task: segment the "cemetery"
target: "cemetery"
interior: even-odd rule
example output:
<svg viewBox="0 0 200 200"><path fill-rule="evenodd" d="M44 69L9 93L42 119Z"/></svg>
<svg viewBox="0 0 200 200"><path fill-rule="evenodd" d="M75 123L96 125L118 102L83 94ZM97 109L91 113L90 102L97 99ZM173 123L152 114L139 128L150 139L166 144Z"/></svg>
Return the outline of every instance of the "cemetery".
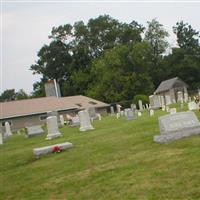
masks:
<svg viewBox="0 0 200 200"><path fill-rule="evenodd" d="M59 127L55 116L49 116L47 119L46 127L32 127L27 127L29 132L35 136L26 137L27 133L22 131L21 134L12 133L8 124L7 127L9 137L4 138L1 132L0 137L0 153L3 157L0 167L0 178L4 184L0 189L0 197L3 199L116 199L116 196L121 199L129 199L133 198L140 199L194 199L200 195L200 173L199 169L200 157L199 145L200 143L200 113L198 109L190 111L188 109L188 105L186 102L182 108L179 102L168 106L170 110L178 111L170 113L165 110L144 109L140 100L137 110L135 105L130 105L131 108L125 109L121 107L115 111L112 107L109 113L100 120L90 120L95 114L94 109L90 114L88 110L78 112L80 121L79 125L72 127L66 124Z"/></svg>

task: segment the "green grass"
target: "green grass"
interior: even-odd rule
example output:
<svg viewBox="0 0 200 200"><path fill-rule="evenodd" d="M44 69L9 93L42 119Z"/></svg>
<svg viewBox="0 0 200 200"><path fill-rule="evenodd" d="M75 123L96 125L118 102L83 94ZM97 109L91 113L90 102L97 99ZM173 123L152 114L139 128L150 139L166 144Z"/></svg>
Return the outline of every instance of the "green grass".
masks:
<svg viewBox="0 0 200 200"><path fill-rule="evenodd" d="M50 141L45 141L45 135L27 139L22 135L15 135L0 146L0 179L1 183L0 192L0 199L6 200L7 199L22 200L26 199L39 200L51 199L59 200L63 199L72 200L79 200L83 199L88 200L106 200L147 199L200 199L200 136L196 136L184 139L168 144L158 144L153 142L153 136L159 134L158 117L166 113L157 110L154 117L148 117L146 112L143 116L132 121L128 121L121 118L117 120L115 117L106 117L99 121L94 121L95 130L82 133L76 128L65 127L60 130L65 134L62 138L58 138ZM67 141L72 142L75 148L56 154L50 154L37 159L33 155L32 149L36 147L41 147L46 145L59 143ZM200 113L196 112L199 119Z"/></svg>

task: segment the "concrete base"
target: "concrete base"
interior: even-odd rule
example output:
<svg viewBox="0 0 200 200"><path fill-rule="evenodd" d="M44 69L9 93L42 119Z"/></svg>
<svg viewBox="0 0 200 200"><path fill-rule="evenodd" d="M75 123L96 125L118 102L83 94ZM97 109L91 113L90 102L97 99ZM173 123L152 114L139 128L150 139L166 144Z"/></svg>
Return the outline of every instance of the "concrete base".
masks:
<svg viewBox="0 0 200 200"><path fill-rule="evenodd" d="M89 130L94 130L93 126L88 126L86 127L80 127L79 130L83 132Z"/></svg>
<svg viewBox="0 0 200 200"><path fill-rule="evenodd" d="M48 134L46 138L46 140L50 140L54 138L61 137L63 135L59 132L56 133L48 135L50 134Z"/></svg>
<svg viewBox="0 0 200 200"><path fill-rule="evenodd" d="M53 152L53 147L58 146L61 150L65 150L73 147L73 144L68 142L64 142L66 143L57 144L49 146L38 148L34 148L33 151L34 155L36 155L38 157L42 155L47 154Z"/></svg>
<svg viewBox="0 0 200 200"><path fill-rule="evenodd" d="M173 132L169 134L158 135L154 136L154 141L158 143L168 143L173 141L176 140L186 137L192 136L195 135L200 135L200 126L195 127L182 130L175 132Z"/></svg>

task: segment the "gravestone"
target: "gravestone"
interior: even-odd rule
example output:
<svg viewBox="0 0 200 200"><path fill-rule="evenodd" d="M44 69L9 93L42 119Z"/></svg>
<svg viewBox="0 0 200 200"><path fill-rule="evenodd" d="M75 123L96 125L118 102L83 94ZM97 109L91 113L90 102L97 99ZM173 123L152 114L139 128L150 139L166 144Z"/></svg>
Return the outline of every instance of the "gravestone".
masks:
<svg viewBox="0 0 200 200"><path fill-rule="evenodd" d="M0 145L3 144L3 136L1 131L0 134Z"/></svg>
<svg viewBox="0 0 200 200"><path fill-rule="evenodd" d="M124 116L127 117L127 113L129 109L130 108L126 108L125 110L124 108Z"/></svg>
<svg viewBox="0 0 200 200"><path fill-rule="evenodd" d="M84 111L79 111L78 113L80 121L80 126L79 130L82 131L92 130L94 129L92 125L91 124L90 118L89 114L87 110L82 110Z"/></svg>
<svg viewBox="0 0 200 200"><path fill-rule="evenodd" d="M170 105L171 103L171 99L169 95L165 95L165 97L166 105Z"/></svg>
<svg viewBox="0 0 200 200"><path fill-rule="evenodd" d="M147 103L146 105L146 109L149 109L149 105Z"/></svg>
<svg viewBox="0 0 200 200"><path fill-rule="evenodd" d="M44 132L44 131L40 125L37 125L33 126L27 126L26 128L27 136L30 137L31 137L43 134Z"/></svg>
<svg viewBox="0 0 200 200"><path fill-rule="evenodd" d="M150 116L154 116L154 110L152 109L150 109Z"/></svg>
<svg viewBox="0 0 200 200"><path fill-rule="evenodd" d="M193 110L197 110L198 109L198 105L193 101L188 103L188 108L190 111Z"/></svg>
<svg viewBox="0 0 200 200"><path fill-rule="evenodd" d="M4 138L8 138L8 137L12 136L12 134L9 122L5 122L5 129Z"/></svg>
<svg viewBox="0 0 200 200"><path fill-rule="evenodd" d="M171 108L170 110L170 114L174 114L177 113L176 108Z"/></svg>
<svg viewBox="0 0 200 200"><path fill-rule="evenodd" d="M166 106L166 112L170 112L170 110L169 106Z"/></svg>
<svg viewBox="0 0 200 200"><path fill-rule="evenodd" d="M130 109L128 109L127 112L127 120L131 120L134 119L134 114L132 110Z"/></svg>
<svg viewBox="0 0 200 200"><path fill-rule="evenodd" d="M120 113L121 111L121 105L118 104L116 105L117 109L117 113Z"/></svg>
<svg viewBox="0 0 200 200"><path fill-rule="evenodd" d="M159 101L159 96L155 95L150 95L152 96L149 96L150 107L154 109L160 108L161 106L160 99Z"/></svg>
<svg viewBox="0 0 200 200"><path fill-rule="evenodd" d="M142 112L143 108L142 100L139 100L138 103L140 112L141 110Z"/></svg>
<svg viewBox="0 0 200 200"><path fill-rule="evenodd" d="M138 114L138 117L142 116L142 113L140 112L136 113Z"/></svg>
<svg viewBox="0 0 200 200"><path fill-rule="evenodd" d="M80 120L78 116L74 116L76 117L72 117L69 124L71 127L79 126L80 124Z"/></svg>
<svg viewBox="0 0 200 200"><path fill-rule="evenodd" d="M60 115L60 120L61 126L64 126L65 125L65 121L63 115Z"/></svg>
<svg viewBox="0 0 200 200"><path fill-rule="evenodd" d="M111 116L115 115L114 114L114 107L112 105L110 108Z"/></svg>
<svg viewBox="0 0 200 200"><path fill-rule="evenodd" d="M121 118L120 117L120 113L117 113L116 116L117 119Z"/></svg>
<svg viewBox="0 0 200 200"><path fill-rule="evenodd" d="M47 138L45 139L50 140L54 138L62 136L62 135L59 131L58 127L57 118L56 116L49 116L51 117L47 117L47 129L48 131Z"/></svg>
<svg viewBox="0 0 200 200"><path fill-rule="evenodd" d="M96 113L95 107L89 107L87 110L91 119L93 120L98 118L97 114Z"/></svg>
<svg viewBox="0 0 200 200"><path fill-rule="evenodd" d="M166 106L164 105L162 105L162 111L165 111L166 110Z"/></svg>
<svg viewBox="0 0 200 200"><path fill-rule="evenodd" d="M52 153L54 148L55 147L59 147L62 151L73 147L73 144L68 142L64 142L66 143L57 144L43 147L38 148L34 148L33 151L34 154L38 157L42 155L49 154L47 153Z"/></svg>
<svg viewBox="0 0 200 200"><path fill-rule="evenodd" d="M192 111L187 111L189 112L181 112L171 115L167 115L159 117L159 123L160 131L160 135L158 135L154 136L154 141L160 143L167 143L172 141L177 140L182 138L200 134L200 123L196 116Z"/></svg>
<svg viewBox="0 0 200 200"><path fill-rule="evenodd" d="M123 109L120 113L120 116L124 116L124 112Z"/></svg>
<svg viewBox="0 0 200 200"><path fill-rule="evenodd" d="M100 113L97 113L97 116L99 120L100 122L102 118Z"/></svg>
<svg viewBox="0 0 200 200"><path fill-rule="evenodd" d="M58 111L50 111L48 112L47 113L47 117L56 116L58 126L60 126L61 125L59 116Z"/></svg>

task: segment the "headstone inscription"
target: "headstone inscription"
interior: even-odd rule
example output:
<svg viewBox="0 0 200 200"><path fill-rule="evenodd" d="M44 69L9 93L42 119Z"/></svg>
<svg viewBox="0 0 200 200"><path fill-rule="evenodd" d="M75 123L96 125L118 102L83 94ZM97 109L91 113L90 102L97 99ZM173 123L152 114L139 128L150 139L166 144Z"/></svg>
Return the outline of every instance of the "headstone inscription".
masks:
<svg viewBox="0 0 200 200"><path fill-rule="evenodd" d="M47 129L48 131L47 138L45 139L50 140L54 138L62 136L62 135L59 131L58 127L57 118L56 116L49 116L51 117L47 117L46 122L47 120Z"/></svg>
<svg viewBox="0 0 200 200"><path fill-rule="evenodd" d="M94 129L92 125L91 124L90 118L89 114L87 110L82 110L84 111L79 111L78 113L80 121L80 126L79 130L82 131L92 130Z"/></svg>
<svg viewBox="0 0 200 200"><path fill-rule="evenodd" d="M26 128L26 132L28 137L31 137L43 134L44 132L44 131L40 125L37 125L33 126L27 126Z"/></svg>
<svg viewBox="0 0 200 200"><path fill-rule="evenodd" d="M197 118L195 114L191 111L187 111L189 112L181 112L171 115L167 115L159 117L159 121L160 133L162 135L158 135L154 136L154 141L160 143L166 143L183 138L183 137L187 137L200 134L200 123Z"/></svg>

